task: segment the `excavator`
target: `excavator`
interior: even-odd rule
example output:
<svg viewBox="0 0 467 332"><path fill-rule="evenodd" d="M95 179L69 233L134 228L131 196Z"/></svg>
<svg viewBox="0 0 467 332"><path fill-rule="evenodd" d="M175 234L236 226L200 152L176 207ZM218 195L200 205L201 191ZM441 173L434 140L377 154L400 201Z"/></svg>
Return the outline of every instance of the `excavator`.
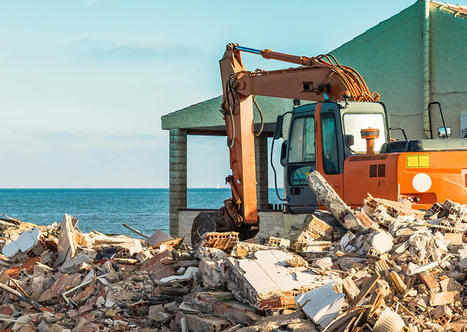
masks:
<svg viewBox="0 0 467 332"><path fill-rule="evenodd" d="M434 203L449 199L463 204L467 203L467 140L449 138L449 129L442 120L444 128L439 128L439 136L447 139L422 139L408 140L403 129L404 140L391 140L386 109L377 92L370 92L362 76L353 68L342 65L330 54L313 57L298 56L277 52L267 49L259 50L228 43L220 64L223 92L221 111L225 121L232 174L225 179L231 186L232 197L224 201L224 206L214 212L201 212L194 220L192 227L192 243L196 244L205 232L216 232L237 231L241 240L253 237L258 233L260 222L257 211L256 179L253 117L254 105L260 110L255 95L292 99L295 103L292 110L278 117L273 139L284 138L281 150L281 163L284 168L285 213L309 213L319 207L319 202L305 180L310 172L317 170L348 205L354 207L361 206L367 194L392 200L407 199L413 203L414 208L428 208ZM246 70L240 52L256 54L268 59L273 59L300 66L276 70ZM284 127L284 117L290 114L290 123L287 135L283 135ZM301 101L311 102L300 106Z"/></svg>

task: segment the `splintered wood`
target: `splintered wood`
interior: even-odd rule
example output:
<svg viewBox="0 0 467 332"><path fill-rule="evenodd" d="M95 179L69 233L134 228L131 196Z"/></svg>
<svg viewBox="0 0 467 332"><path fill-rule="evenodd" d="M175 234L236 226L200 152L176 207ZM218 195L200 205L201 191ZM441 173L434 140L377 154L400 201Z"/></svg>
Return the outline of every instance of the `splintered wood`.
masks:
<svg viewBox="0 0 467 332"><path fill-rule="evenodd" d="M65 214L62 220L60 231L60 235L58 241L58 256L60 261L64 262L66 258L74 258L76 251L77 244L71 215Z"/></svg>

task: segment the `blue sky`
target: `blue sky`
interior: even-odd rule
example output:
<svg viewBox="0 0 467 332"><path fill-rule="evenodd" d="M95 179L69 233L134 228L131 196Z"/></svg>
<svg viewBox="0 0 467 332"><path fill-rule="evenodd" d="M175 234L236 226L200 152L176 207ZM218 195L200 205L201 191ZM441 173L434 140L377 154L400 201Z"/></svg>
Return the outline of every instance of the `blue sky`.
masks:
<svg viewBox="0 0 467 332"><path fill-rule="evenodd" d="M221 91L217 62L227 42L236 42L253 48L266 48L300 55L316 55L333 49L412 4L415 0L369 1L242 1L228 1L86 0L1 0L0 5L0 85L1 133L0 137L1 175L0 187L168 187L168 134L160 129L160 116L183 107L219 95ZM223 180L229 171L225 138L190 137L188 185L192 187L211 187L223 184ZM276 64L248 56L245 61L250 68L275 68Z"/></svg>

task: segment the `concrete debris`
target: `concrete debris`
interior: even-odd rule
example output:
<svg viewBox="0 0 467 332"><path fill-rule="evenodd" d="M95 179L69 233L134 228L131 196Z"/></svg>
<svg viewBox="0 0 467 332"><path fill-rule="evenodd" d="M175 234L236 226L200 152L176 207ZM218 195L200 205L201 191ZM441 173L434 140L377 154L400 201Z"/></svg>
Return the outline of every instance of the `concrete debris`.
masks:
<svg viewBox="0 0 467 332"><path fill-rule="evenodd" d="M374 231L368 239L366 245L367 251L370 252L373 250L380 254L385 253L391 250L393 246L393 238L388 232L382 231Z"/></svg>
<svg viewBox="0 0 467 332"><path fill-rule="evenodd" d="M298 295L295 299L297 306L317 325L322 328L326 327L330 322L338 316L340 310L345 304L344 298L345 294L337 293L334 289L335 284L331 282L308 292Z"/></svg>
<svg viewBox="0 0 467 332"><path fill-rule="evenodd" d="M467 324L467 233L466 206L450 201L434 204L429 210L414 210L408 201L393 202L369 196L361 209L352 209L338 201L330 186L319 180L315 185L320 202L328 207L330 213L319 211L306 217L303 224L295 227L284 237L269 236L240 242L237 233L207 233L197 248L184 244L182 238L173 238L159 230L143 240L121 235L107 235L97 232L83 233L77 226L77 219L66 214L61 224L39 226L12 219L0 223L0 315L0 330L25 331L95 331L132 330L165 331L408 331L461 331Z"/></svg>
<svg viewBox="0 0 467 332"><path fill-rule="evenodd" d="M313 262L313 266L319 268L323 270L330 268L333 264L331 257L324 257L319 259L318 259Z"/></svg>
<svg viewBox="0 0 467 332"><path fill-rule="evenodd" d="M291 241L290 248L295 251L299 252L306 251L306 249L314 240L328 241L332 240L333 233L332 231L332 227L314 215L309 215L311 216L307 216L305 223L302 228L300 232L298 232L292 236Z"/></svg>
<svg viewBox="0 0 467 332"><path fill-rule="evenodd" d="M30 230L23 233L14 241L7 243L2 249L2 253L8 258L12 258L19 253L26 253L31 250L36 255L40 255L46 248L44 249L40 240L41 234L39 228L34 228Z"/></svg>
<svg viewBox="0 0 467 332"><path fill-rule="evenodd" d="M351 210L328 183L320 173L315 170L308 175L307 180L310 187L317 197L320 203L325 206L328 211L332 213L335 218L341 223L343 227L351 231L364 231L367 227L358 219L353 210Z"/></svg>
<svg viewBox="0 0 467 332"><path fill-rule="evenodd" d="M271 236L267 239L266 246L270 247L285 248L289 248L290 246L290 240Z"/></svg>
<svg viewBox="0 0 467 332"><path fill-rule="evenodd" d="M332 277L316 274L304 267L287 267L285 263L293 258L292 254L279 250L262 250L255 252L253 258L238 259L230 257L227 258L230 273L227 274L228 282L227 286L232 292L237 299L245 301L252 306L260 310L276 310L295 307L294 297L304 291L312 289L317 287L332 280Z"/></svg>

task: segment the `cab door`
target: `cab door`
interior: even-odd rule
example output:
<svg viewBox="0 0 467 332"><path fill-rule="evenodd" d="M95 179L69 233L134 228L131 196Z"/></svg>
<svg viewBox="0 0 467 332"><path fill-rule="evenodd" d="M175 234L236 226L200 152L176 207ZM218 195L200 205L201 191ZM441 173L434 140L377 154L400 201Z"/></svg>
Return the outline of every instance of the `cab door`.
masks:
<svg viewBox="0 0 467 332"><path fill-rule="evenodd" d="M318 104L315 110L316 134L316 168L339 195L342 199L344 194L343 181L343 171L344 149L341 120L340 119L340 105L329 102Z"/></svg>
<svg viewBox="0 0 467 332"><path fill-rule="evenodd" d="M284 169L284 186L287 198L286 211L294 214L309 213L315 210L318 206L316 198L307 182L307 177L316 167L315 136L315 120L314 113L310 107L315 105L305 105L295 112L292 118L289 133L287 145L286 162Z"/></svg>

